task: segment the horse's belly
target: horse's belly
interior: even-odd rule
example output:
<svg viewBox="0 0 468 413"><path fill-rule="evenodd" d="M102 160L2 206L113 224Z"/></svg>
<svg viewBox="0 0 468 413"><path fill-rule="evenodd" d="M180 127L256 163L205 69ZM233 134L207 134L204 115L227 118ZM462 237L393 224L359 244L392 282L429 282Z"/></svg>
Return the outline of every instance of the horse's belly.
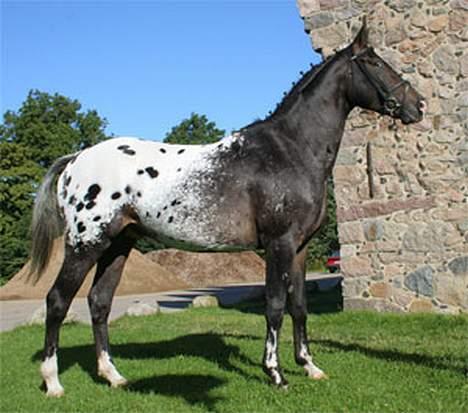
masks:
<svg viewBox="0 0 468 413"><path fill-rule="evenodd" d="M185 202L183 197L167 203L156 203L151 206L137 208L137 212L144 228L157 239L168 246L191 250L233 250L254 248L257 243L257 238L254 220L250 218L248 211L239 204L237 210L228 209L222 202L208 202L195 203Z"/></svg>
<svg viewBox="0 0 468 413"><path fill-rule="evenodd" d="M218 191L207 191L195 185L189 186L183 185L172 188L165 192L155 192L151 199L143 200L137 207L137 213L144 228L151 234L166 245L191 250L221 250L246 249L256 247L257 241L255 222L249 210L247 200L237 194L235 202L231 199L234 195L228 194L220 195Z"/></svg>

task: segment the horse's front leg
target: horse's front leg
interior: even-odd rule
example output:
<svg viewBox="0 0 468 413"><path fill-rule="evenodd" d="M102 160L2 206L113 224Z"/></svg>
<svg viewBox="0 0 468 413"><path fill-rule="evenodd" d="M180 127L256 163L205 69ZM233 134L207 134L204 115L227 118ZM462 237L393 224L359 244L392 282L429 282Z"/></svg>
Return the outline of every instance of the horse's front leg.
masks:
<svg viewBox="0 0 468 413"><path fill-rule="evenodd" d="M327 378L325 373L313 363L311 354L309 350L307 334L307 301L305 285L305 264L307 253L307 248L304 248L300 253L295 255L293 260L288 283L288 309L293 321L295 356L296 363L304 368L309 377L316 380Z"/></svg>
<svg viewBox="0 0 468 413"><path fill-rule="evenodd" d="M266 315L267 329L263 362L264 370L271 379L274 384L280 387L286 388L288 384L281 370L279 358L279 339L282 322L287 299L287 284L289 275L288 273L292 262L294 249L289 240L280 240L271 241L266 250L266 286L265 290L266 300Z"/></svg>

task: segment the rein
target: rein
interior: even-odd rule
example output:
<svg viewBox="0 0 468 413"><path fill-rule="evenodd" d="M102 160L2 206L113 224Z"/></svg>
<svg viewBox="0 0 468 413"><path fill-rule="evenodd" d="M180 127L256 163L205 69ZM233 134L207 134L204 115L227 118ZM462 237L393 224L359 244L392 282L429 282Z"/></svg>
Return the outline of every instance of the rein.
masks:
<svg viewBox="0 0 468 413"><path fill-rule="evenodd" d="M408 89L410 85L408 81L403 79L395 85L389 89L385 83L378 77L373 75L367 68L366 66L360 59L368 50L367 48L356 54L351 57L351 62L355 62L366 78L376 90L384 103L384 109L385 113L391 116L396 116L405 102ZM404 89L402 102L399 101L395 95L395 92L404 85Z"/></svg>

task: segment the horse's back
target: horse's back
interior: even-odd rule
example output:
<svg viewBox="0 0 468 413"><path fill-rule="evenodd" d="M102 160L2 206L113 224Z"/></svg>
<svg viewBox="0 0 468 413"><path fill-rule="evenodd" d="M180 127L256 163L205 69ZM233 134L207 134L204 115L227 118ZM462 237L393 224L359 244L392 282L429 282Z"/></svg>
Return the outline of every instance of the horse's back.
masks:
<svg viewBox="0 0 468 413"><path fill-rule="evenodd" d="M248 210L248 200L245 194L232 193L228 188L236 186L226 178L225 164L221 160L229 156L231 139L208 145L171 145L132 138L114 138L82 151L65 169L58 181L58 194L59 204L64 214L70 244L96 242L118 214L130 211L136 216L139 224L162 239L179 241L183 244L212 248L222 248L237 244L250 244L254 242L254 229L250 223L238 224L246 220L244 210ZM234 230L235 225L246 228ZM245 206L241 207L243 199Z"/></svg>

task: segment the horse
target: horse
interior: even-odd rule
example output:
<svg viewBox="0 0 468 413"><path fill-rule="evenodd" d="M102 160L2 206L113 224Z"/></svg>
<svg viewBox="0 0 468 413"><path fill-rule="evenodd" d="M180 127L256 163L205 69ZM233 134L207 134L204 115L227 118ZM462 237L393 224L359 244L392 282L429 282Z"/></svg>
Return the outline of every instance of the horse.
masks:
<svg viewBox="0 0 468 413"><path fill-rule="evenodd" d="M47 307L44 351L40 370L48 396L61 396L65 392L59 380L57 356L60 326L88 271L97 263L94 280L88 296L96 352L98 373L114 387L123 386L128 382L118 371L111 357L107 323L113 297L128 256L138 237L148 234L166 245L184 249L224 251L243 249L264 249L266 259L266 335L262 365L272 384L281 388L287 387L287 381L281 369L279 355L279 335L286 308L292 317L295 361L311 379L323 379L327 376L314 362L308 345L305 282L305 263L307 244L320 226L326 212L326 183L332 172L348 114L356 106L401 120L403 124L418 122L423 118L426 105L422 96L378 55L368 42L368 31L365 20L359 32L349 45L303 75L270 115L213 144L201 145L172 145L126 137L110 139L57 160L48 170L36 196L32 224L32 272L39 277L47 264L54 239L64 233L64 261L57 277L46 298Z"/></svg>

